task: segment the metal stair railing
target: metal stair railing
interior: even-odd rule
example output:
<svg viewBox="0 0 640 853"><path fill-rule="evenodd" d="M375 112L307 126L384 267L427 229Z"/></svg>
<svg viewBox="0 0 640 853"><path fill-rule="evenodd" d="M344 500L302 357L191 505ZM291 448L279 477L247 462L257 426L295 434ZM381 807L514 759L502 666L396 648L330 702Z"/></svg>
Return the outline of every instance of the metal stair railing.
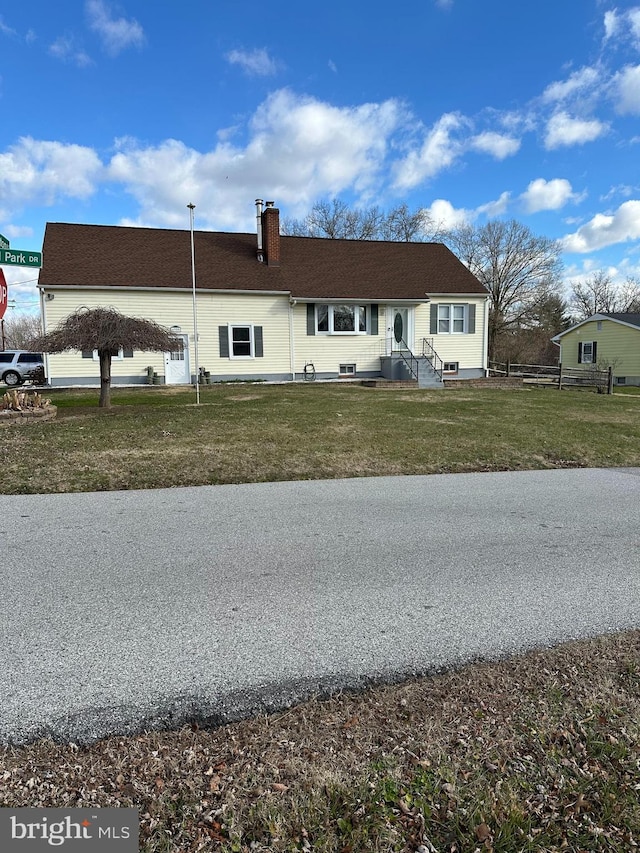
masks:
<svg viewBox="0 0 640 853"><path fill-rule="evenodd" d="M404 339L397 342L404 347L404 350L400 349L394 350L396 354L400 355L413 377L418 381L419 377L419 363L417 358L413 353Z"/></svg>
<svg viewBox="0 0 640 853"><path fill-rule="evenodd" d="M423 356L429 361L434 371L438 376L442 382L444 365L442 360L434 348L432 343L433 339L423 338L422 352Z"/></svg>

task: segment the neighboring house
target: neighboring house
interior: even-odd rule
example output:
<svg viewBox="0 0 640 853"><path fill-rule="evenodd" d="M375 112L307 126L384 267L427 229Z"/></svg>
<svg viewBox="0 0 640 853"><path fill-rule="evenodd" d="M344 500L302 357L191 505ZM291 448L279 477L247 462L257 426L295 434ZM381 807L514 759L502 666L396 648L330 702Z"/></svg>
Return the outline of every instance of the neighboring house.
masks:
<svg viewBox="0 0 640 853"><path fill-rule="evenodd" d="M597 313L590 317L553 337L552 341L560 346L560 361L564 367L573 368L595 366L606 370L611 365L615 384L640 385L640 313Z"/></svg>
<svg viewBox="0 0 640 853"><path fill-rule="evenodd" d="M420 385L442 385L442 375L461 378L486 376L488 293L470 271L442 244L339 240L279 236L279 211L270 203L257 202L257 234L202 232L194 233L199 367L209 372L212 381L240 379L289 380L302 378L306 364L313 363L318 378L357 377L420 378ZM190 231L48 223L46 228L39 284L43 322L47 332L79 307L111 306L125 314L153 320L170 329L184 344L173 353L122 352L112 361L112 383L146 383L150 366L170 385L195 382L194 327ZM72 352L48 356L48 378L53 385L97 383L99 377L97 354Z"/></svg>

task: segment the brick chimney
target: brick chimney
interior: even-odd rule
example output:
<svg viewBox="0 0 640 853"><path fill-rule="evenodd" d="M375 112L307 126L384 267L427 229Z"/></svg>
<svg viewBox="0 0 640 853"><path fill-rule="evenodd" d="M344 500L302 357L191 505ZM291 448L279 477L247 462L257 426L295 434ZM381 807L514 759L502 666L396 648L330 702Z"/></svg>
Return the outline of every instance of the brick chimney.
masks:
<svg viewBox="0 0 640 853"><path fill-rule="evenodd" d="M266 264L270 266L280 266L280 243L279 220L279 210L275 208L273 201L267 201L262 216L262 246L265 256Z"/></svg>

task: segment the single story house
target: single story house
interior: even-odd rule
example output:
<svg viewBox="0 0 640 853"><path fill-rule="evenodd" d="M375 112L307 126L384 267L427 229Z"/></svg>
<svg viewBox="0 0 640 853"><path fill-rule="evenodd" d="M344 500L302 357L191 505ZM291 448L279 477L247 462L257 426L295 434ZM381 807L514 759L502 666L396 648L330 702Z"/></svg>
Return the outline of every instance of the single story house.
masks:
<svg viewBox="0 0 640 853"><path fill-rule="evenodd" d="M38 285L44 329L48 332L78 307L110 306L128 315L154 320L173 331L183 345L168 353L121 352L112 363L112 384L147 383L150 367L168 384L193 383L196 375L194 329L198 325L198 370L207 372L213 381L245 379L284 381L302 379L312 363L317 378L359 377L418 378L421 385L442 385L442 376L469 378L486 376L488 302L486 289L448 248L439 243L403 243L280 236L278 209L270 202L257 201L257 233L194 232L194 263L192 268L191 231L148 228L47 223ZM96 384L99 374L96 352L69 352L47 357L47 376L53 385Z"/></svg>
<svg viewBox="0 0 640 853"><path fill-rule="evenodd" d="M616 313L597 313L553 337L552 341L560 346L560 361L564 367L577 368L592 365L605 369L612 367L614 384L623 385L640 385L640 313L618 312Z"/></svg>

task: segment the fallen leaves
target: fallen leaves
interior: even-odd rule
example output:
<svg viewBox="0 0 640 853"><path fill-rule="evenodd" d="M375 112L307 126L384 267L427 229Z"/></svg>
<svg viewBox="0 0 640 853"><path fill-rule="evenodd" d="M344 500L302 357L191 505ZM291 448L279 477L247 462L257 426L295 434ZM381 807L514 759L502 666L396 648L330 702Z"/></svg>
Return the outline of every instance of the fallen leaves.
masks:
<svg viewBox="0 0 640 853"><path fill-rule="evenodd" d="M42 741L25 748L0 750L0 806L134 806L141 814L141 849L225 853L281 853L285 851L393 849L436 853L531 849L626 853L637 849L640 827L638 806L640 762L640 680L632 676L640 660L640 631L588 641L497 663L478 665L401 685L311 702L280 715L259 718L211 730L189 725L180 731L106 740L87 747Z"/></svg>

